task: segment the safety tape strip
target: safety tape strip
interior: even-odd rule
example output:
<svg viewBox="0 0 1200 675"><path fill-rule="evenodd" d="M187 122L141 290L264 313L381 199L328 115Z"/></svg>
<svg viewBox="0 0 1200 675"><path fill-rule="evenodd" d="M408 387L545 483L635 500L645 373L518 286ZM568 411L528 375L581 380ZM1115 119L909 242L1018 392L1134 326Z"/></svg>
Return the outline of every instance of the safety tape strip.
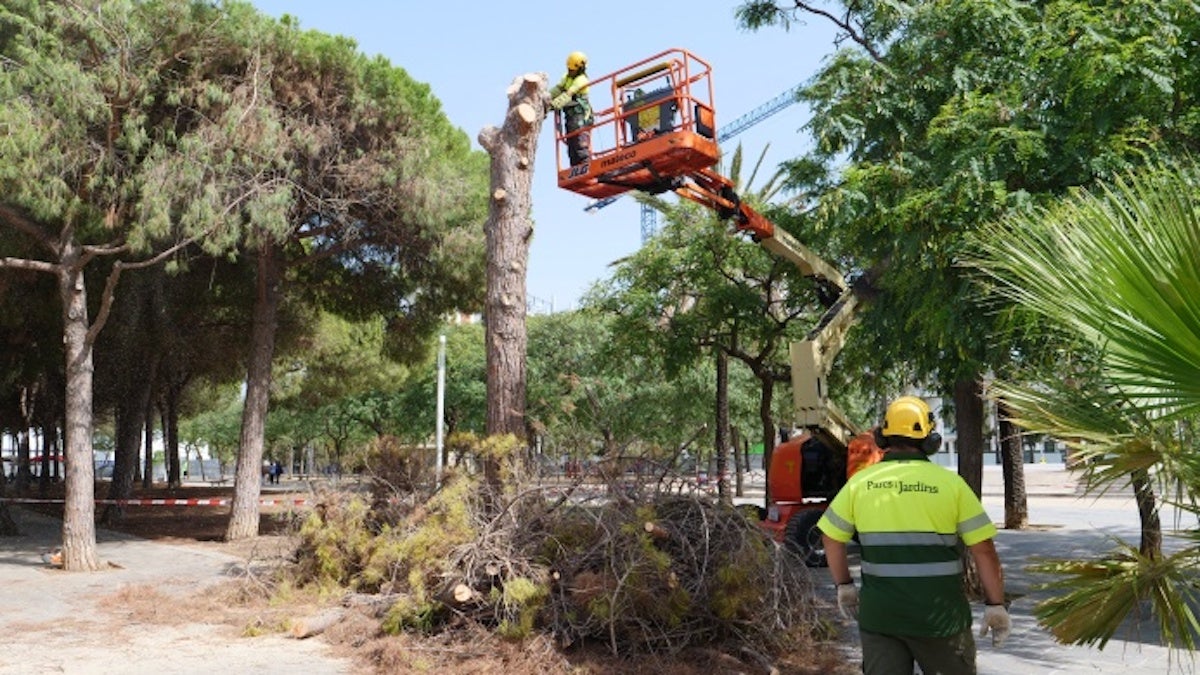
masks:
<svg viewBox="0 0 1200 675"><path fill-rule="evenodd" d="M177 506L221 506L230 505L233 500L229 498L189 498L187 499L121 499L117 500L101 499L94 500L95 504L106 505L137 506L158 506L162 505ZM0 502L32 504L65 504L65 499L10 498L0 498ZM277 499L261 499L257 501L261 505L307 505L312 500L304 499L281 500Z"/></svg>

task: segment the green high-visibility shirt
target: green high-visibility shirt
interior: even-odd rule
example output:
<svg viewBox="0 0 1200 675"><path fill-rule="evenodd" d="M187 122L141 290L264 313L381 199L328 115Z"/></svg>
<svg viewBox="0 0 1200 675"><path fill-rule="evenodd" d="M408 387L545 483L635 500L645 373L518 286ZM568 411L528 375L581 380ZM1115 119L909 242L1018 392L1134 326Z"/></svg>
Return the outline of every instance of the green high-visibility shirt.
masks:
<svg viewBox="0 0 1200 675"><path fill-rule="evenodd" d="M858 621L861 629L875 633L929 637L948 637L971 627L971 611L964 592L958 539L968 546L993 538L997 531L975 494L960 476L914 453L896 455L892 450L879 463L857 472L835 497L818 523L819 529L837 542L848 542L857 531L861 547L862 583Z"/></svg>

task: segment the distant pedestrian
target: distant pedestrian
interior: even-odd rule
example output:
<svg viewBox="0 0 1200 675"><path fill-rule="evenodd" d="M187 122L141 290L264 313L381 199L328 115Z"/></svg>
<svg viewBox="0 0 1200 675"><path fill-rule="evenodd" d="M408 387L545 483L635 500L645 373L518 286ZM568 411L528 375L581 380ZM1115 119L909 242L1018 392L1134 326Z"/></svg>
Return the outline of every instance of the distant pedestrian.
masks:
<svg viewBox="0 0 1200 675"><path fill-rule="evenodd" d="M863 654L863 672L867 675L912 674L915 661L924 673L944 675L974 675L976 671L976 646L971 630L972 612L963 588L963 569L957 545L961 538L977 567L985 599L981 636L991 632L993 646L1001 646L1012 626L1005 602L1002 568L993 540L997 531L976 495L960 476L929 461L927 455L936 452L942 439L933 430L935 419L925 400L907 395L888 406L882 425L875 433L876 442L885 452L883 460L854 474L833 500L817 525L823 534L829 568L837 589L838 606L844 615L858 620ZM849 570L846 543L857 533L861 543L862 602Z"/></svg>

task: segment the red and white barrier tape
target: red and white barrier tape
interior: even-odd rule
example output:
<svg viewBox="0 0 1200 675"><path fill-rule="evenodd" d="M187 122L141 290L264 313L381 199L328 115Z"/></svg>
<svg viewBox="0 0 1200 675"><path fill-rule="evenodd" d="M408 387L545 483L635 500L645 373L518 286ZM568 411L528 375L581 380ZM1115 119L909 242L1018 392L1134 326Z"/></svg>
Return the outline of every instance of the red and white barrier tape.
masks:
<svg viewBox="0 0 1200 675"><path fill-rule="evenodd" d="M176 506L226 506L232 503L232 498L169 498L163 499L95 499L94 503L102 505L140 506L157 506L161 505ZM32 504L64 504L65 500L59 499L10 498L0 498L0 502ZM258 504L263 505L307 505L312 500L304 499L259 499Z"/></svg>

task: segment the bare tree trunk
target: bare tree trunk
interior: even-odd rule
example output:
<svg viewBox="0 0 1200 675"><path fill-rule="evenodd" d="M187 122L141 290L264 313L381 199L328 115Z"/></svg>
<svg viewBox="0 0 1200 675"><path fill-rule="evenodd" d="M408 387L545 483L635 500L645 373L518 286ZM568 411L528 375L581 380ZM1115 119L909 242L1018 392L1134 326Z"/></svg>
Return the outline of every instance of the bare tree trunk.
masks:
<svg viewBox="0 0 1200 675"><path fill-rule="evenodd" d="M1028 525L1028 504L1025 478L1022 436L1018 427L1012 423L1007 405L1002 401L997 403L998 430L1000 438L1001 458L1004 481L1005 529L1026 529Z"/></svg>
<svg viewBox="0 0 1200 675"><path fill-rule="evenodd" d="M149 489L153 487L154 460L153 455L154 413L153 397L148 397L144 418L144 456L143 461L142 484L143 489Z"/></svg>
<svg viewBox="0 0 1200 675"><path fill-rule="evenodd" d="M978 497L982 492L983 425L984 409L981 382L975 377L964 377L955 382L954 391L956 438L958 453L958 472Z"/></svg>
<svg viewBox="0 0 1200 675"><path fill-rule="evenodd" d="M1162 559L1162 531L1154 488L1146 469L1138 469L1132 473L1131 480L1138 508L1141 530L1139 552L1144 556L1157 560Z"/></svg>
<svg viewBox="0 0 1200 675"><path fill-rule="evenodd" d="M774 377L767 371L755 374L759 377L760 385L760 396L759 413L762 426L763 454L763 470L768 479L764 481L764 509L770 504L771 498L769 490L769 476L770 464L778 433L773 414Z"/></svg>
<svg viewBox="0 0 1200 675"><path fill-rule="evenodd" d="M487 405L486 432L490 435L510 434L525 439L526 373L526 278L529 247L533 233L530 198L537 144L547 106L546 78L545 74L529 74L515 79L508 89L508 107L502 127L486 126L478 135L479 144L491 155L491 196L488 219L485 225L487 263L486 318ZM490 458L485 460L484 471L488 485L499 488L499 464Z"/></svg>
<svg viewBox="0 0 1200 675"><path fill-rule="evenodd" d="M732 497L729 493L726 476L730 441L730 431L728 389L728 354L718 346L716 350L716 425L714 449L717 478L718 499L725 503L732 503Z"/></svg>
<svg viewBox="0 0 1200 675"><path fill-rule="evenodd" d="M17 492L21 494L27 493L32 483L31 460L31 429L35 426L34 417L36 402L36 385L21 387L19 403L22 427L18 433L16 488Z"/></svg>
<svg viewBox="0 0 1200 675"><path fill-rule="evenodd" d="M164 446L167 468L168 487L173 488L182 487L182 471L180 455L178 428L179 421L178 410L178 400L179 392L174 386L169 386L163 399L162 424L164 439Z"/></svg>
<svg viewBox="0 0 1200 675"><path fill-rule="evenodd" d="M142 446L142 438L144 426L144 403L141 399L140 392L128 392L127 397L118 403L115 414L115 442L113 472L106 498L111 501L131 498L136 477L139 452ZM112 525L124 516L124 507L118 504L110 504L104 509L101 519L102 524ZM136 381L142 379L134 377L130 379Z"/></svg>
<svg viewBox="0 0 1200 675"><path fill-rule="evenodd" d="M7 478L2 466L0 466L0 537L11 536L19 536L21 533L16 523L12 518L8 505L3 499L6 495L6 490Z"/></svg>
<svg viewBox="0 0 1200 675"><path fill-rule="evenodd" d="M748 469L742 449L742 436L736 426L731 426L730 431L732 445L733 449L734 473L735 477L734 496L739 497L744 497L744 489L745 473Z"/></svg>
<svg viewBox="0 0 1200 675"><path fill-rule="evenodd" d="M63 314L66 381L65 411L66 461L66 477L63 528L63 568L70 571L94 571L99 569L94 518L94 465L92 439L93 378L94 369L92 343L90 339L86 289L80 262L81 246L69 240L63 247L62 264L58 272L59 289Z"/></svg>
<svg viewBox="0 0 1200 675"><path fill-rule="evenodd" d="M281 290L281 273L278 247L265 242L258 252L258 279L251 338L251 349L246 384L246 395L242 420L230 520L226 533L226 541L237 541L257 536L259 529L259 498L262 482L261 466L263 457L266 418L269 406L269 395L278 309Z"/></svg>

